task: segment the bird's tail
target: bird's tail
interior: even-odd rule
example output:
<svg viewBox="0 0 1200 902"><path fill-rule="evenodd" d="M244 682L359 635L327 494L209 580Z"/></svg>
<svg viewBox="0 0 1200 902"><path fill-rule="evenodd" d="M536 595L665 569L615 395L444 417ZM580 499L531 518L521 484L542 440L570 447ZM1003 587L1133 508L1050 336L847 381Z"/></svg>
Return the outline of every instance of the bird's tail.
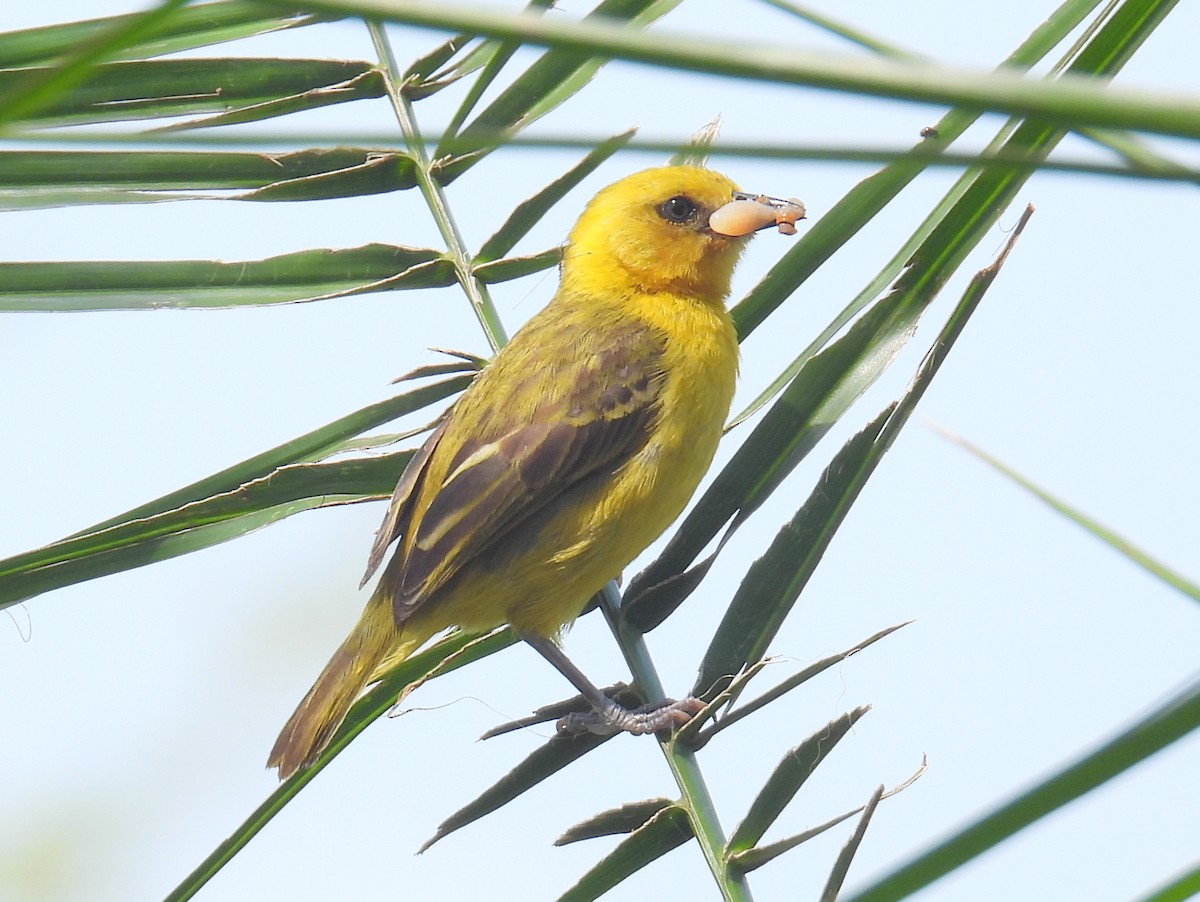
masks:
<svg viewBox="0 0 1200 902"><path fill-rule="evenodd" d="M354 702L385 660L389 665L403 660L427 639L409 630L399 631L394 624L390 600L377 596L371 598L360 620L327 664L315 683L298 706L280 733L269 756L268 767L277 768L279 779L285 779L302 767L311 765L329 743Z"/></svg>

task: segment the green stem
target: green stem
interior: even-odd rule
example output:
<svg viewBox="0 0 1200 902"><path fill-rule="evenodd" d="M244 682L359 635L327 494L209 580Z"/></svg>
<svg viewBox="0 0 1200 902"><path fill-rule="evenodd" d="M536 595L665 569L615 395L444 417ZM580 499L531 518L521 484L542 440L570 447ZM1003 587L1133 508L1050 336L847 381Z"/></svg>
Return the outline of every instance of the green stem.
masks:
<svg viewBox="0 0 1200 902"><path fill-rule="evenodd" d="M414 116L411 104L401 89L403 78L383 25L377 21L368 21L368 26L384 74L390 100L410 153L415 161L417 182L446 245L448 256L454 266L457 279L465 292L493 350L499 350L507 341L506 332L485 285L473 276L473 261L450 210L442 187L432 174L432 163Z"/></svg>
<svg viewBox="0 0 1200 902"><path fill-rule="evenodd" d="M398 67L382 25L377 22L369 22L369 28L387 80L389 96L409 149L415 160L418 183L452 257L458 278L469 298L493 348L497 349L506 342L505 333L485 288L471 273L471 261L440 186L432 176L429 157L413 116L410 102L398 88ZM687 806L694 833L706 860L727 902L751 902L752 897L743 876L729 871L724 858L726 840L713 802L694 755L667 742L660 745ZM620 599L616 584L610 582L603 591L605 610L633 675L650 701L665 698L662 686L641 634L631 629L616 626Z"/></svg>
<svg viewBox="0 0 1200 902"><path fill-rule="evenodd" d="M751 902L752 896L743 874L729 869L725 857L726 840L714 803L694 754L689 750L676 747L672 740L659 744L679 788L700 848L726 902ZM615 582L609 582L601 592L602 608L628 664L630 671L648 702L661 701L666 697L659 677L651 659L642 634L618 616L621 603L619 591Z"/></svg>

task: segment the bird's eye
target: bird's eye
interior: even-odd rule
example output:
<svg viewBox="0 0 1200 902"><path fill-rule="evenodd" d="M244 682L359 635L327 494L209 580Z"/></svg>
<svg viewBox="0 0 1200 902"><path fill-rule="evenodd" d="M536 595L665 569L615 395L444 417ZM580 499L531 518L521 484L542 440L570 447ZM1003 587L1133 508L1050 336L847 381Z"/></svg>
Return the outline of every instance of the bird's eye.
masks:
<svg viewBox="0 0 1200 902"><path fill-rule="evenodd" d="M662 217L670 222L683 224L694 220L698 213L698 205L687 196L677 195L665 201L659 206L658 211Z"/></svg>

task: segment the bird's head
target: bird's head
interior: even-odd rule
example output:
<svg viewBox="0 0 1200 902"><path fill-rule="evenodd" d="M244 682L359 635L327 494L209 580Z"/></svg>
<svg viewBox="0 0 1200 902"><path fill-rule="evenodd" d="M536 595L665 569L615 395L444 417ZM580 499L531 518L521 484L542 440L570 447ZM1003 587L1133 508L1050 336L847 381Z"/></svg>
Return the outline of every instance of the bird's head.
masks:
<svg viewBox="0 0 1200 902"><path fill-rule="evenodd" d="M805 215L800 202L742 194L728 177L711 170L692 166L672 166L641 171L606 187L593 198L571 232L564 256L562 281L564 289L593 295L615 291L670 292L720 302L728 295L733 268L749 236L760 229L778 225L782 231L795 231L791 224Z"/></svg>

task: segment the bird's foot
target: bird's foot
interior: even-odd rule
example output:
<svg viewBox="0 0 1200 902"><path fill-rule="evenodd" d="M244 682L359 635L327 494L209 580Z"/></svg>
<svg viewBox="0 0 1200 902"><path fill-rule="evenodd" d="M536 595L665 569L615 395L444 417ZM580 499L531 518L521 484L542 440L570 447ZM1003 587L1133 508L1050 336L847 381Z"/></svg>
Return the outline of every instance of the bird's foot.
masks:
<svg viewBox="0 0 1200 902"><path fill-rule="evenodd" d="M627 732L638 735L679 728L706 707L702 700L692 697L677 700L668 699L629 710L606 698L607 705L601 710L571 713L558 720L556 728L559 734L576 735L586 733L601 735L612 735L619 732Z"/></svg>

